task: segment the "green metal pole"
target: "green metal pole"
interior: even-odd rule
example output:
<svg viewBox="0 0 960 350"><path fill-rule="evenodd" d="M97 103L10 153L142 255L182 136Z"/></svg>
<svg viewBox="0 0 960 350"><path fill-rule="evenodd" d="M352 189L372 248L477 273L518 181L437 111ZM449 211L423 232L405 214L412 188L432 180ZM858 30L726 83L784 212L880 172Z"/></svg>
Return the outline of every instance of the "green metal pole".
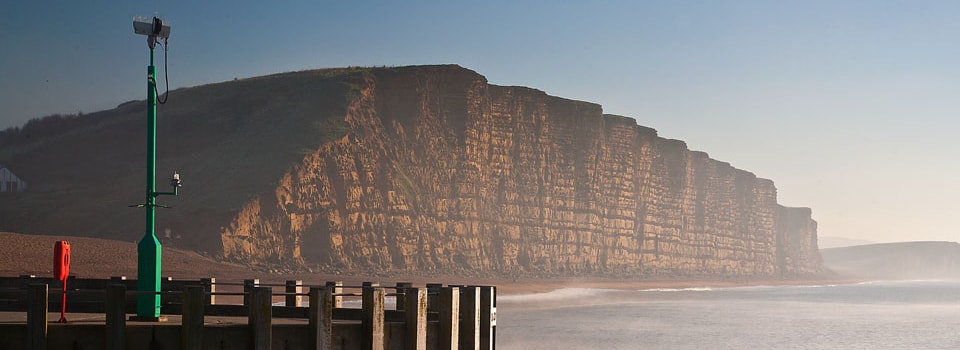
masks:
<svg viewBox="0 0 960 350"><path fill-rule="evenodd" d="M159 319L160 313L161 245L155 234L155 224L156 188L155 178L156 166L156 97L154 54L154 48L150 47L150 64L148 68L147 101L148 105L147 142L147 162L145 216L145 234L138 246L138 289L139 293L137 299L137 317L141 319Z"/></svg>

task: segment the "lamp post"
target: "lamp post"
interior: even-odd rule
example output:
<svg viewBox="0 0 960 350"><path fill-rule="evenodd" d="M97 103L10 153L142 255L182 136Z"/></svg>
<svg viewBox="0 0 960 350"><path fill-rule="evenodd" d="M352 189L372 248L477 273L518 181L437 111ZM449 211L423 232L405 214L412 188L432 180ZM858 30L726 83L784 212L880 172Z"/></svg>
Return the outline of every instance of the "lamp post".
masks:
<svg viewBox="0 0 960 350"><path fill-rule="evenodd" d="M173 192L156 192L156 117L157 91L155 76L157 71L154 65L154 51L159 37L165 40L169 37L170 27L166 25L157 17L150 19L143 17L136 17L133 22L135 33L146 35L150 52L150 63L147 69L147 129L146 192L145 203L136 206L145 208L145 234L138 244L137 315L132 319L146 321L161 321L160 313L161 267L162 258L161 245L155 234L155 207L165 207L157 204L157 197L161 195L177 195L180 184L179 174L175 173L170 184L173 188Z"/></svg>

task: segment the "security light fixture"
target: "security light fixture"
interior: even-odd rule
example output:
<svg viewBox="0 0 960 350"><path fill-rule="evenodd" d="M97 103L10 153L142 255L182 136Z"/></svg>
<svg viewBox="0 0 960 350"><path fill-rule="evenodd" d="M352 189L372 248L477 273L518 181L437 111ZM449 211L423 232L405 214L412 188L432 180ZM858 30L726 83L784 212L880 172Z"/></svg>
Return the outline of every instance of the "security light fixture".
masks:
<svg viewBox="0 0 960 350"><path fill-rule="evenodd" d="M136 34L145 35L147 36L148 45L152 50L156 45L158 37L165 41L169 38L170 32L170 26L164 23L160 18L156 17L149 18L141 16L134 17L133 24L134 30Z"/></svg>
<svg viewBox="0 0 960 350"><path fill-rule="evenodd" d="M136 34L159 37L165 39L169 38L170 32L170 26L162 22L161 18L155 17L150 18L142 16L138 16L133 19L134 30Z"/></svg>

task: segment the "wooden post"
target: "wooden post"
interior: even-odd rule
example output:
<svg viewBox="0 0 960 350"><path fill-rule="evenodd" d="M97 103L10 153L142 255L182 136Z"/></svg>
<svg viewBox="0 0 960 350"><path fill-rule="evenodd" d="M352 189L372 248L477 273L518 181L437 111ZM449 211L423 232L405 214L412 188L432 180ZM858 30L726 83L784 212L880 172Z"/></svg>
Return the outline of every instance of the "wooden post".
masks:
<svg viewBox="0 0 960 350"><path fill-rule="evenodd" d="M311 287L309 291L309 327L311 331L312 342L314 350L333 350L333 334L332 330L334 297L332 292L333 288L321 287Z"/></svg>
<svg viewBox="0 0 960 350"><path fill-rule="evenodd" d="M243 305L248 306L252 305L250 304L252 293L255 288L259 286L259 279L247 279L243 281L244 287Z"/></svg>
<svg viewBox="0 0 960 350"><path fill-rule="evenodd" d="M201 350L202 344L204 321L204 286L187 285L183 289L183 295L182 299L183 303L182 313L181 336L181 349L186 350Z"/></svg>
<svg viewBox="0 0 960 350"><path fill-rule="evenodd" d="M492 286L485 286L480 288L480 348L485 350L489 349L491 350L495 348L496 306L495 300L496 296L496 289Z"/></svg>
<svg viewBox="0 0 960 350"><path fill-rule="evenodd" d="M479 287L472 286L462 287L461 304L460 345L460 349L465 349L480 350L480 294Z"/></svg>
<svg viewBox="0 0 960 350"><path fill-rule="evenodd" d="M385 316L384 299L385 296L384 289L380 287L367 286L362 289L362 311L363 315L362 322L362 344L361 349L366 350L382 350L385 348L384 339L384 320Z"/></svg>
<svg viewBox="0 0 960 350"><path fill-rule="evenodd" d="M252 336L252 349L257 350L266 350L270 349L272 340L272 291L270 287L253 287L249 306L248 324L251 330Z"/></svg>
<svg viewBox="0 0 960 350"><path fill-rule="evenodd" d="M121 284L112 284L107 287L107 293L105 303L105 310L106 316L105 325L106 329L105 336L106 349L111 350L121 350L126 348L126 341L125 337L126 333L125 325L126 319L126 286ZM112 281L117 282L123 280L117 279Z"/></svg>
<svg viewBox="0 0 960 350"><path fill-rule="evenodd" d="M201 284L204 288L204 303L207 305L214 305L216 302L216 298L214 294L212 294L216 292L216 279L211 277L212 278L201 278L200 280Z"/></svg>
<svg viewBox="0 0 960 350"><path fill-rule="evenodd" d="M343 293L343 288L342 290L343 282L341 281L327 281L326 284L326 288L331 289L331 293L334 294L333 304L333 308L342 308L342 303L343 299L341 295L338 295Z"/></svg>
<svg viewBox="0 0 960 350"><path fill-rule="evenodd" d="M439 308L440 330L439 348L443 349L458 350L459 344L460 298L460 289L456 287L448 287L440 290L440 296L434 299L439 301L433 304Z"/></svg>
<svg viewBox="0 0 960 350"><path fill-rule="evenodd" d="M405 288L404 293L403 304L405 304L404 308L406 325L405 344L405 349L410 350L419 350L426 349L427 317L426 300L427 302L427 290L424 288Z"/></svg>
<svg viewBox="0 0 960 350"><path fill-rule="evenodd" d="M290 306L299 307L303 298L301 295L293 295L302 293L303 289L303 284L302 280L287 280L285 284L285 305Z"/></svg>
<svg viewBox="0 0 960 350"><path fill-rule="evenodd" d="M160 293L161 301L161 305L164 306L168 305L172 303L182 303L182 300L178 300L180 295L168 293L162 293L165 292L173 291L173 282L174 280L172 276L161 277L161 295Z"/></svg>
<svg viewBox="0 0 960 350"><path fill-rule="evenodd" d="M47 327L48 321L47 317L48 309L48 286L45 284L29 284L28 289L27 302L28 306L27 313L27 349L34 350L46 350L47 346Z"/></svg>
<svg viewBox="0 0 960 350"><path fill-rule="evenodd" d="M437 283L427 283L426 287L428 291L428 298L427 305L428 311L432 311L435 312L439 310L439 294L444 285Z"/></svg>
<svg viewBox="0 0 960 350"><path fill-rule="evenodd" d="M27 287L31 284L35 283L39 283L40 282L36 282L36 275L28 274L19 274L17 283L9 287L23 288Z"/></svg>
<svg viewBox="0 0 960 350"><path fill-rule="evenodd" d="M397 292L395 310L401 311L404 310L405 304L405 300L404 295L406 288L413 288L413 283L407 282L397 282L396 285L396 294Z"/></svg>
<svg viewBox="0 0 960 350"><path fill-rule="evenodd" d="M127 276L120 275L122 276L111 276L107 285L105 288L109 288L109 285L114 284L123 285L125 289L130 288L132 285L135 291L136 281L128 281ZM128 303L132 308L135 304L135 299L126 299L129 298L135 298L135 296L125 296L124 305L124 312L126 312Z"/></svg>

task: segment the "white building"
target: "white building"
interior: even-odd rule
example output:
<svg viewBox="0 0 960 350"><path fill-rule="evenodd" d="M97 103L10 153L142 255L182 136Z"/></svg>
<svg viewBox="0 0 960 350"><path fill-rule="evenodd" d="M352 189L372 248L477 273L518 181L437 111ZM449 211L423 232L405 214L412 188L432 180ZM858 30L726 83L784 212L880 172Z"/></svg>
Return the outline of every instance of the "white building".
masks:
<svg viewBox="0 0 960 350"><path fill-rule="evenodd" d="M21 192L25 191L27 187L27 183L19 178L8 169L0 165L0 192Z"/></svg>

